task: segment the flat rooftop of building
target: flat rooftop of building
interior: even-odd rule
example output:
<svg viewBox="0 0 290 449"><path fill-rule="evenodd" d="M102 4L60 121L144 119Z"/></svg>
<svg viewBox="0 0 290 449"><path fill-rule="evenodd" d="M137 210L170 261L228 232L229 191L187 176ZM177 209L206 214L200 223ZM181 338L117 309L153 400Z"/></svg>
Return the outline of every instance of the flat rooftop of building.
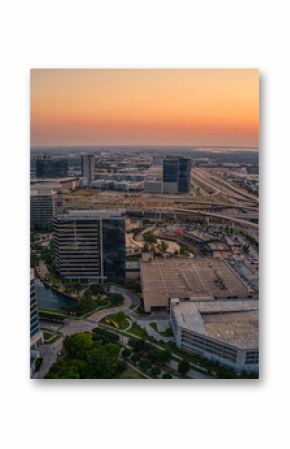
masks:
<svg viewBox="0 0 290 449"><path fill-rule="evenodd" d="M72 218L77 219L82 219L86 218L86 219L107 218L119 218L124 217L125 212L123 209L111 209L103 210L99 209L101 210L71 210L64 214L62 214L58 215L58 218L62 220L71 220Z"/></svg>
<svg viewBox="0 0 290 449"><path fill-rule="evenodd" d="M51 196L56 194L56 191L54 187L48 186L44 187L42 186L38 188L33 188L36 186L33 186L30 191L30 196Z"/></svg>
<svg viewBox="0 0 290 449"><path fill-rule="evenodd" d="M140 262L140 267L145 308L158 307L167 307L169 304L169 299L174 297L179 298L186 298L198 301L208 301L216 299L247 298L249 294L249 289L234 270L223 260L201 257L199 258L158 258Z"/></svg>
<svg viewBox="0 0 290 449"><path fill-rule="evenodd" d="M55 178L57 177L49 178L32 178L30 181L31 184L40 183L61 183L73 181L77 181L79 177L75 176L71 176L73 177L63 177Z"/></svg>
<svg viewBox="0 0 290 449"><path fill-rule="evenodd" d="M216 301L204 303L194 302L190 301L186 302L180 302L174 306L172 312L178 325L184 329L197 333L242 349L258 349L259 339L258 312L258 300L244 300L240 301L232 300L226 301Z"/></svg>

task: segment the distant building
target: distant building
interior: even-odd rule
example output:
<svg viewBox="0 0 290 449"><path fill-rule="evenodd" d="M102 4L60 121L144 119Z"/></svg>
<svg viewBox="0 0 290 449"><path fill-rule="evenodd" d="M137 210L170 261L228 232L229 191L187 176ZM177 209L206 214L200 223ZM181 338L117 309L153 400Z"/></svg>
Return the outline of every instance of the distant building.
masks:
<svg viewBox="0 0 290 449"><path fill-rule="evenodd" d="M144 184L144 192L147 193L152 193L161 194L162 192L162 182L160 181L145 181Z"/></svg>
<svg viewBox="0 0 290 449"><path fill-rule="evenodd" d="M38 343L41 342L43 338L42 333L40 330L39 324L39 320L37 306L37 301L35 283L35 275L34 270L31 269L30 272L30 346L35 349L36 349Z"/></svg>
<svg viewBox="0 0 290 449"><path fill-rule="evenodd" d="M224 301L220 300L201 302L185 301L181 301L177 298L172 298L170 304L170 323L174 334L177 347L185 351L204 357L233 369L238 372L244 371L253 372L257 372L259 365L259 347L258 310L258 300L232 300Z"/></svg>
<svg viewBox="0 0 290 449"><path fill-rule="evenodd" d="M46 155L42 155L37 158L36 163L36 177L41 178L51 178L68 177L68 163L67 159L55 158L50 157L52 156Z"/></svg>
<svg viewBox="0 0 290 449"><path fill-rule="evenodd" d="M59 215L55 218L54 223L55 242L57 263L57 269L61 277L65 279L96 280L121 281L125 280L126 275L125 256L125 217L123 212L114 211L90 210L88 211L70 211L66 214Z"/></svg>
<svg viewBox="0 0 290 449"><path fill-rule="evenodd" d="M43 231L49 231L52 229L53 221L53 217L55 214L57 209L57 205L60 201L60 196L56 192L51 189L43 189L39 190L31 190L30 197L30 222L31 228L36 230Z"/></svg>
<svg viewBox="0 0 290 449"><path fill-rule="evenodd" d="M30 184L36 189L43 188L52 189L56 191L61 191L63 194L72 190L73 192L79 185L79 181L78 177L65 177L63 178L43 178L31 179Z"/></svg>
<svg viewBox="0 0 290 449"><path fill-rule="evenodd" d="M172 157L168 157L163 160L163 193L169 193L173 194L182 193L189 193L191 185L191 159L183 158Z"/></svg>
<svg viewBox="0 0 290 449"><path fill-rule="evenodd" d="M93 154L82 154L81 156L82 176L84 178L86 178L89 184L93 181L95 180L95 155Z"/></svg>

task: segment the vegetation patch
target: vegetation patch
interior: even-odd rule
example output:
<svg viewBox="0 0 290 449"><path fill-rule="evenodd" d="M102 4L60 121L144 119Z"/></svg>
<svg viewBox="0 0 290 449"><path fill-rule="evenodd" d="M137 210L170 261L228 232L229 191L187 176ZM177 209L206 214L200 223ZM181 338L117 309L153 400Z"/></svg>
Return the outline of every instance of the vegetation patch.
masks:
<svg viewBox="0 0 290 449"><path fill-rule="evenodd" d="M124 313L125 312L118 312L118 313L111 315L106 316L106 317L101 320L101 323L106 324L113 327L117 329L123 330L127 328L130 324L130 322L128 318Z"/></svg>
<svg viewBox="0 0 290 449"><path fill-rule="evenodd" d="M63 344L64 357L58 360L50 369L48 373L45 377L47 379L101 379L120 378L121 374L126 370L127 366L124 362L119 359L119 345L112 343L102 344L98 341L94 341L91 333L82 332L65 337Z"/></svg>

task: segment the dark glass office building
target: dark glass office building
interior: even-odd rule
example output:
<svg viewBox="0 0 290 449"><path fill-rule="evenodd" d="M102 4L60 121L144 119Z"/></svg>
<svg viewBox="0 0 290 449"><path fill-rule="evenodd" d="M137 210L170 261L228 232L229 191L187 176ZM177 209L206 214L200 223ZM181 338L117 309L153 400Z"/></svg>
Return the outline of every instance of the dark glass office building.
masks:
<svg viewBox="0 0 290 449"><path fill-rule="evenodd" d="M71 211L66 214L58 215L54 220L55 245L56 249L57 269L60 276L65 279L92 280L104 280L116 282L125 280L125 217L122 213L114 211L90 211Z"/></svg>
<svg viewBox="0 0 290 449"><path fill-rule="evenodd" d="M103 247L104 273L108 280L112 280L116 282L125 280L126 272L126 266L125 259L126 261L125 238L125 219L120 219L112 218L106 219L106 218L102 220Z"/></svg>
<svg viewBox="0 0 290 449"><path fill-rule="evenodd" d="M163 193L187 193L190 191L191 181L191 159L186 158L168 157L163 160Z"/></svg>
<svg viewBox="0 0 290 449"><path fill-rule="evenodd" d="M50 157L45 155L46 156L41 156L37 158L36 163L36 177L41 178L59 178L68 176L68 163L67 159L59 159Z"/></svg>
<svg viewBox="0 0 290 449"><path fill-rule="evenodd" d="M39 320L37 306L37 302L35 284L35 277L34 270L31 270L30 273L30 346L35 347L38 342L42 340L42 336L39 325Z"/></svg>
<svg viewBox="0 0 290 449"><path fill-rule="evenodd" d="M167 158L163 160L163 182L168 183L166 182L173 183L177 183L178 181L178 159L172 158Z"/></svg>
<svg viewBox="0 0 290 449"><path fill-rule="evenodd" d="M183 158L178 159L179 164L178 175L179 173L178 180L178 192L181 193L187 193L190 191L191 183L191 159Z"/></svg>

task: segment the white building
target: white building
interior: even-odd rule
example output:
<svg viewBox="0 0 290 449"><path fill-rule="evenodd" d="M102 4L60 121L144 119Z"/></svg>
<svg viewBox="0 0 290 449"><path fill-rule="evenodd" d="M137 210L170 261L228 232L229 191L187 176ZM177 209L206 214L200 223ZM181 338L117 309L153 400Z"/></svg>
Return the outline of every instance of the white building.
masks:
<svg viewBox="0 0 290 449"><path fill-rule="evenodd" d="M258 371L259 363L259 355L258 342L259 338L258 321L258 300L240 300L226 301L218 300L205 302L181 301L175 298L170 301L170 323L174 334L177 347L185 351L196 354L223 365L231 368L238 372L245 371L250 372L254 372Z"/></svg>

